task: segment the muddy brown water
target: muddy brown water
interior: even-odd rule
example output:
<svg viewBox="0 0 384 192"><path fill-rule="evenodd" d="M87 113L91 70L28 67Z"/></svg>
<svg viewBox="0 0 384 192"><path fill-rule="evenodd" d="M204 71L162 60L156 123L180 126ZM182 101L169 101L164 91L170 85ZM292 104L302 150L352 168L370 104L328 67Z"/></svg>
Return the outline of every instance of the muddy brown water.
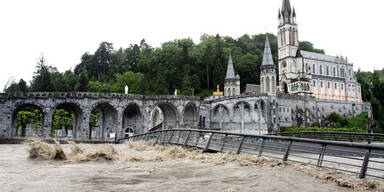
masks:
<svg viewBox="0 0 384 192"><path fill-rule="evenodd" d="M340 187L333 182L315 179L289 165L277 166L243 166L232 160L225 163L200 162L194 158L187 158L182 155L178 158L168 158L164 156L163 150L129 148L125 145L113 145L116 155L116 159L108 161L103 158L88 160L84 160L85 155L105 149L105 145L96 144L92 145L82 144L77 146L86 151L81 154L75 155L70 144L60 145L69 159L65 160L46 160L42 158L29 158L29 145L18 144L20 145L0 145L0 192L11 191L19 192L26 191L138 191L224 191L314 191L354 191L351 189ZM228 161L228 156L222 158ZM203 158L210 158L208 155Z"/></svg>

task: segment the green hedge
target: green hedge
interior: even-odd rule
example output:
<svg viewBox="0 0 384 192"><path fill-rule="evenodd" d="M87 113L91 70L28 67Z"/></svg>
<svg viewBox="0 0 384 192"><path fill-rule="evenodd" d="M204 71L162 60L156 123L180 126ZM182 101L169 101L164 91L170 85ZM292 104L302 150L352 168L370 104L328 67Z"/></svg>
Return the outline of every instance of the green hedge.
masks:
<svg viewBox="0 0 384 192"><path fill-rule="evenodd" d="M318 122L314 122L310 128L294 127L280 127L280 132L297 132L308 131L329 132L366 132L366 126L369 120L368 116L369 115L365 112L355 116L357 117L346 118L336 113L334 113L330 114L327 118L325 118L323 122L327 122L328 126L328 127L324 128L320 127Z"/></svg>
<svg viewBox="0 0 384 192"><path fill-rule="evenodd" d="M348 127L336 128L326 128L312 127L308 128L294 127L280 127L280 132L299 132L308 131L325 132L364 132L366 131L365 128Z"/></svg>

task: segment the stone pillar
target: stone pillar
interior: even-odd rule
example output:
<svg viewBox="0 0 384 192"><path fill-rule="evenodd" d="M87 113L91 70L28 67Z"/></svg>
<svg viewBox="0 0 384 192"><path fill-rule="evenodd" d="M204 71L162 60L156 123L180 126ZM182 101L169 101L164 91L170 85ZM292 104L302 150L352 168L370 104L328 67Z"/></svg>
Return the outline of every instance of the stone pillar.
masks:
<svg viewBox="0 0 384 192"><path fill-rule="evenodd" d="M124 131L126 130L123 130L123 123L124 109L120 107L117 110L116 131L115 129L116 134L116 136L115 134L116 139L123 138L124 136Z"/></svg>
<svg viewBox="0 0 384 192"><path fill-rule="evenodd" d="M42 137L49 138L52 136L52 122L53 112L53 108L48 107L43 109L44 117L43 124Z"/></svg>
<svg viewBox="0 0 384 192"><path fill-rule="evenodd" d="M81 132L79 133L78 134L78 138L87 139L85 140L89 139L89 124L91 109L87 109L89 108L85 109L83 114L80 127L81 127L79 131Z"/></svg>

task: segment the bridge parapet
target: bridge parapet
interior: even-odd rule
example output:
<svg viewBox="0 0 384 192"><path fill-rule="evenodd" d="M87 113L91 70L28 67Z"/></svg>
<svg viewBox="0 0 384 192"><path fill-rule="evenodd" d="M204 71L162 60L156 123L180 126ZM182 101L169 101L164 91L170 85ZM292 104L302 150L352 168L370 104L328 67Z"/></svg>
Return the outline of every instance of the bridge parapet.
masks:
<svg viewBox="0 0 384 192"><path fill-rule="evenodd" d="M200 100L200 97L186 96L163 95L154 96L133 94L111 93L103 93L81 92L14 92L12 93L1 93L0 95L0 99L21 98L27 98L29 99L34 98L38 99L45 98L97 98L120 99L134 99L155 100L163 100L161 99L170 100Z"/></svg>
<svg viewBox="0 0 384 192"><path fill-rule="evenodd" d="M257 135L215 131L211 130L183 129L170 129L150 132L143 134L136 135L126 138L117 140L120 143L125 140L132 141L144 140L149 141L153 141L153 145L160 144L173 144L199 148L211 152L236 152L237 154L244 153L266 157L284 161L291 161L297 163L330 169L355 175L362 179L366 177L384 179L383 161L384 153L384 147L380 145L353 143L349 142L331 141L298 138L267 135Z"/></svg>
<svg viewBox="0 0 384 192"><path fill-rule="evenodd" d="M246 94L234 96L224 96L217 98L211 99L207 99L202 102L204 103L208 103L212 102L211 103L224 101L236 99L242 99L258 97L266 97L269 95L265 93L248 93Z"/></svg>

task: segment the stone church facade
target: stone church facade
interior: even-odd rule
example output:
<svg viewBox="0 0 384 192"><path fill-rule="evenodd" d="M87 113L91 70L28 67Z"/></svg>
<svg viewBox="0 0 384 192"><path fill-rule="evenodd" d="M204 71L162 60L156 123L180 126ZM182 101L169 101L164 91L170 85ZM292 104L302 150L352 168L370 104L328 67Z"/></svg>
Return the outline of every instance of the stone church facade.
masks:
<svg viewBox="0 0 384 192"><path fill-rule="evenodd" d="M229 57L223 97L206 98L200 105L200 120L203 128L208 129L254 134L263 134L277 132L281 126L296 126L307 127L316 122L320 123L334 111L345 117L352 117L367 111L370 118L372 113L371 104L362 101L361 87L354 76L353 65L348 59L341 56L333 56L305 51L299 49L298 26L296 19L296 10L292 8L289 0L283 0L282 8L278 11L278 64L279 74L276 78L276 67L273 60L268 37L266 39L263 61L261 67L259 91L240 93L240 77L235 75L231 56Z"/></svg>

